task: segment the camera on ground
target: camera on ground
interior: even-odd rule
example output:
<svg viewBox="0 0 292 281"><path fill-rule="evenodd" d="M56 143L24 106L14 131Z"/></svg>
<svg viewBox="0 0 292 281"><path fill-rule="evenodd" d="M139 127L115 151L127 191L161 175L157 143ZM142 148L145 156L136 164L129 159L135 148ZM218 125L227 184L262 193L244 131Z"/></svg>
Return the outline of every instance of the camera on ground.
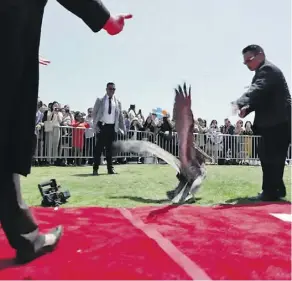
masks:
<svg viewBox="0 0 292 281"><path fill-rule="evenodd" d="M69 190L65 190L61 191L61 186L57 184L57 183L56 179L51 179L51 180L38 184L38 188L40 192L42 197L41 206L46 207L55 207L66 203L67 201L71 196Z"/></svg>

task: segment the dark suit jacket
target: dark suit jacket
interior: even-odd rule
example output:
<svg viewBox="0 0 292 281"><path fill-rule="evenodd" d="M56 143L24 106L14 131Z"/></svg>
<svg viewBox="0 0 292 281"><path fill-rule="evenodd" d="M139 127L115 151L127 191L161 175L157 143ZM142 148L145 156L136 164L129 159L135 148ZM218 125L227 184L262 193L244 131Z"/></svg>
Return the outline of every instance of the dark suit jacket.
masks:
<svg viewBox="0 0 292 281"><path fill-rule="evenodd" d="M1 38L0 51L1 57L0 70L1 76L0 91L2 99L2 134L0 140L0 173L5 173L9 172L21 174L25 176L30 173L34 140L35 120L36 108L38 96L39 64L38 59L40 38L43 13L47 0L4 0L0 2L0 30ZM95 32L101 30L110 16L109 12L103 5L100 0L58 0L59 3L79 17Z"/></svg>
<svg viewBox="0 0 292 281"><path fill-rule="evenodd" d="M287 122L291 122L291 96L284 76L281 70L270 62L266 60L256 71L252 81L252 83L248 91L241 96L236 102L236 103L240 109L245 106L249 105L248 113L255 111L254 127L263 128L273 127L279 124Z"/></svg>

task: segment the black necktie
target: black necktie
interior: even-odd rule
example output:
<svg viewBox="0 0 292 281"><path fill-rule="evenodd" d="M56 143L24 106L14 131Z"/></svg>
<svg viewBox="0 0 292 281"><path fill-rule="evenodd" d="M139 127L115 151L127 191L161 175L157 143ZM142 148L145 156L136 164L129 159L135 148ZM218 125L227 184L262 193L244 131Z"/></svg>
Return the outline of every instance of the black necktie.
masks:
<svg viewBox="0 0 292 281"><path fill-rule="evenodd" d="M111 98L112 97L109 97L109 101L108 114L111 114L112 109Z"/></svg>

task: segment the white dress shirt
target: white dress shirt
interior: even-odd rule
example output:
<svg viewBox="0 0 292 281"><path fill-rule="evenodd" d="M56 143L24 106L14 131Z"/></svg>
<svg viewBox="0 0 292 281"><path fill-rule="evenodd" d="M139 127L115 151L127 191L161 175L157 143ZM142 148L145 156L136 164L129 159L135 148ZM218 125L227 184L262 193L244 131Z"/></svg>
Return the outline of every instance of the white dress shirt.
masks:
<svg viewBox="0 0 292 281"><path fill-rule="evenodd" d="M111 100L111 114L108 114L109 104L109 97L110 96L106 95L105 106L103 116L101 122L105 123L106 124L113 124L115 123L116 105L115 100L113 97Z"/></svg>

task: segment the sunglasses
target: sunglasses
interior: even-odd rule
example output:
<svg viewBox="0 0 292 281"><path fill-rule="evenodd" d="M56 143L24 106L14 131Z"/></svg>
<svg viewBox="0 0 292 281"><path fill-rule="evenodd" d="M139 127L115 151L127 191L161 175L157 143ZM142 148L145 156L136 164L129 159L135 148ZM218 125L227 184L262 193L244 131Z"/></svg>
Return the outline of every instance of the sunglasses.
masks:
<svg viewBox="0 0 292 281"><path fill-rule="evenodd" d="M113 91L117 90L115 89L117 88L108 88L108 90Z"/></svg>
<svg viewBox="0 0 292 281"><path fill-rule="evenodd" d="M243 64L245 64L245 65L251 62L255 59L255 56L252 57L244 61Z"/></svg>
<svg viewBox="0 0 292 281"><path fill-rule="evenodd" d="M258 55L262 53L263 52L259 52L259 53L247 59L242 63L245 64L245 65L253 61Z"/></svg>

